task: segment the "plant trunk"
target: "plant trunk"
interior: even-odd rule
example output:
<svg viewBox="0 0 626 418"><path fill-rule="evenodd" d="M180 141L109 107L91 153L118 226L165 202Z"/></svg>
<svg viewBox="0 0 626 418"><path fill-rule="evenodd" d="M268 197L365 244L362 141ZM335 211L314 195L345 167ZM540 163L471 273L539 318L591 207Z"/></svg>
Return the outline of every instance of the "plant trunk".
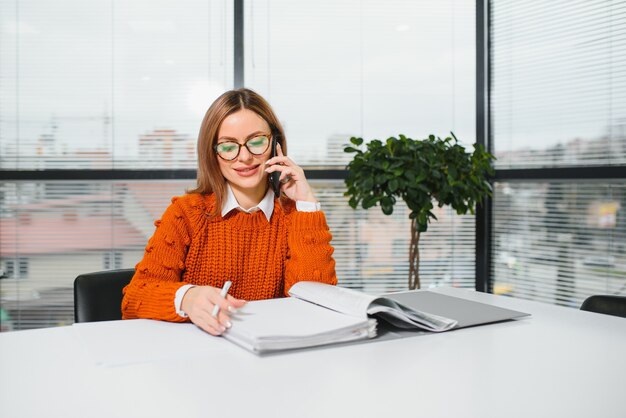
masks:
<svg viewBox="0 0 626 418"><path fill-rule="evenodd" d="M409 290L420 289L419 264L420 264L419 247L420 232L417 229L417 224L414 218L411 223L411 237L409 253Z"/></svg>

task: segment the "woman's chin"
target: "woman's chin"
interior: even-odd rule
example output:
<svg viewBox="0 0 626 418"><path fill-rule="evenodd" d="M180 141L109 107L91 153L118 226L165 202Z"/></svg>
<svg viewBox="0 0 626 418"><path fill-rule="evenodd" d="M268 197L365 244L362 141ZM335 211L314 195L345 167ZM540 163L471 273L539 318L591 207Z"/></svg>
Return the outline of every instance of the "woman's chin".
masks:
<svg viewBox="0 0 626 418"><path fill-rule="evenodd" d="M260 178L253 178L250 177L246 178L240 178L228 179L228 180L232 187L242 190L253 192L255 192L262 188L265 189L267 181L266 177Z"/></svg>

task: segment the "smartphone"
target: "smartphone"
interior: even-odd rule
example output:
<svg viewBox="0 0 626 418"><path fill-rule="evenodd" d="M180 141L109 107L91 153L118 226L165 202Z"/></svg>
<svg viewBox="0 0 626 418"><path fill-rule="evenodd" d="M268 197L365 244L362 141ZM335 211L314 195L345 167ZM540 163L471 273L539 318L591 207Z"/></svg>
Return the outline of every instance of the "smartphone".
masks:
<svg viewBox="0 0 626 418"><path fill-rule="evenodd" d="M269 183L273 190L276 198L279 198L281 193L280 188L281 188L280 177L281 172L277 171L269 174L268 179ZM278 139L278 135L273 133L272 137L270 158L276 157L276 147Z"/></svg>

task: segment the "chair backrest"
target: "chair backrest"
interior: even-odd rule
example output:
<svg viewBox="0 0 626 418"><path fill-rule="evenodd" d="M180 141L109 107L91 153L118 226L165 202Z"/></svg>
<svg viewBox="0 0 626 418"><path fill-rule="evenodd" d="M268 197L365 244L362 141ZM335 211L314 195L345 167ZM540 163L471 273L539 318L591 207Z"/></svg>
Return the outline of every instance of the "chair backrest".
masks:
<svg viewBox="0 0 626 418"><path fill-rule="evenodd" d="M604 295L595 295L587 298L583 303L580 308L582 310L605 314L622 317L626 318L626 296Z"/></svg>
<svg viewBox="0 0 626 418"><path fill-rule="evenodd" d="M82 274L77 277L74 282L74 310L75 322L91 322L113 320L118 320L122 318L121 312L122 290L131 280L135 271L134 269L122 269Z"/></svg>

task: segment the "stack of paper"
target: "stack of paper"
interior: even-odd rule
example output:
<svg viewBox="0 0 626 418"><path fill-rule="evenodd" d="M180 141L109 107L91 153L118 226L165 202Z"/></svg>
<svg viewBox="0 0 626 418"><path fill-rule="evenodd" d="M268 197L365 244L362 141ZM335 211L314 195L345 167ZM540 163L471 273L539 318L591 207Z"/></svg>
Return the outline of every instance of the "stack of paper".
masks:
<svg viewBox="0 0 626 418"><path fill-rule="evenodd" d="M255 353L302 348L375 337L376 333L376 320L365 317L357 317L343 314L294 298L279 299L250 302L235 315L231 316L232 327L222 335L227 339Z"/></svg>

